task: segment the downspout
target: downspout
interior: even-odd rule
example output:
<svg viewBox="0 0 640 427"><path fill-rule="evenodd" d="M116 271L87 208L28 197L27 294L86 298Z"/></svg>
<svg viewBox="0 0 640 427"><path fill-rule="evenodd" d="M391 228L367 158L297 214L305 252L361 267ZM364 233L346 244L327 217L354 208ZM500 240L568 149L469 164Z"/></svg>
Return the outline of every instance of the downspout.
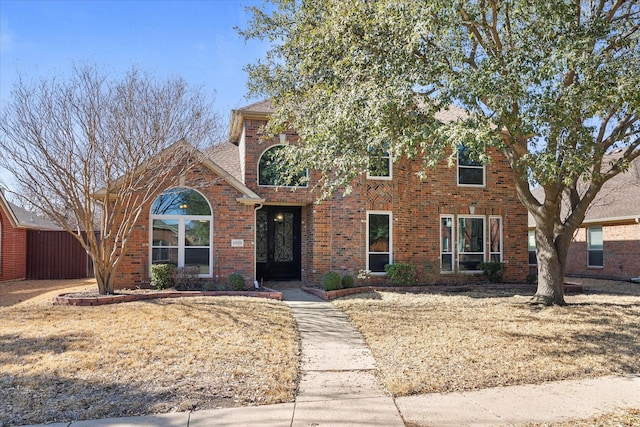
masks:
<svg viewBox="0 0 640 427"><path fill-rule="evenodd" d="M263 207L263 203L259 203L254 205L254 238L253 242L254 256L253 262L254 276L254 288L257 289L259 288L259 283L257 280L257 262L256 264L257 256L257 211Z"/></svg>

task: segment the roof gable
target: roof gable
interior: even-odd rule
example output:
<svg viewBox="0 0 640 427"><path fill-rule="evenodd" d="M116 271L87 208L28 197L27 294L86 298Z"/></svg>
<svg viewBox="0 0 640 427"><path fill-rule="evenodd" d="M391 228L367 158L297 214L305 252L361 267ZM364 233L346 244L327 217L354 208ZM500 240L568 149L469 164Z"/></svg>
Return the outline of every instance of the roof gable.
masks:
<svg viewBox="0 0 640 427"><path fill-rule="evenodd" d="M23 228L49 230L61 230L62 228L57 224L51 221L41 217L25 209L7 201L3 193L0 190L0 207L5 213L8 216L9 220L14 228Z"/></svg>

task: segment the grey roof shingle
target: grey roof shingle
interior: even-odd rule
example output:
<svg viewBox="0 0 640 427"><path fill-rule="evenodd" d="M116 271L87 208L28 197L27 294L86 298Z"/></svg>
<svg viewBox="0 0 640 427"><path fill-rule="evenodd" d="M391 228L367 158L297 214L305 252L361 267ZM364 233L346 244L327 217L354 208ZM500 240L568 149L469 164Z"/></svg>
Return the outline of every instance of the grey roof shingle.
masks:
<svg viewBox="0 0 640 427"><path fill-rule="evenodd" d="M605 183L587 211L584 222L603 222L625 218L640 217L640 158L636 158L630 165L627 171L617 175ZM533 190L533 195L539 200L543 200L544 196L543 189L539 187ZM613 158L620 153L614 153L605 157L604 163L609 159ZM535 222L529 213L529 227L535 226Z"/></svg>
<svg viewBox="0 0 640 427"><path fill-rule="evenodd" d="M5 203L5 206L11 211L10 213L16 221L18 227L25 228L52 230L62 230L62 227L55 223L39 216L29 211L6 200L2 194L2 198Z"/></svg>
<svg viewBox="0 0 640 427"><path fill-rule="evenodd" d="M203 151L204 155L214 162L239 181L244 182L242 175L240 162L239 147L231 142L221 142L223 143L216 144L208 148Z"/></svg>

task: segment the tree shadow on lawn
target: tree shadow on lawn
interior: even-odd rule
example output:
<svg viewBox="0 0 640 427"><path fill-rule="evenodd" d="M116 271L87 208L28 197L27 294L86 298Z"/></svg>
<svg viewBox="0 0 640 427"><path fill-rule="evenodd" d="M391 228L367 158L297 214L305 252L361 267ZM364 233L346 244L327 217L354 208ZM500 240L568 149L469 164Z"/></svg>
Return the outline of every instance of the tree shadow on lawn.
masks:
<svg viewBox="0 0 640 427"><path fill-rule="evenodd" d="M0 375L0 387L3 391L3 397L0 401L0 424L6 426L60 422L68 422L80 420L142 415L154 413L164 406L167 413L176 400L171 391L153 392L143 389L140 384L121 384L111 381L89 381L78 378L64 378L55 374L31 375ZM186 407L179 409L186 410L191 409Z"/></svg>

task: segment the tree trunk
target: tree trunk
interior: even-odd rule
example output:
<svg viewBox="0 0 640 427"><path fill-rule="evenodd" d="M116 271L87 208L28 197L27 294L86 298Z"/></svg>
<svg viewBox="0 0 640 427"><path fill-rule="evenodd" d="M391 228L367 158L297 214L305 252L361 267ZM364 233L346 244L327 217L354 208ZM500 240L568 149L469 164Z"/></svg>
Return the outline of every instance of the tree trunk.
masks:
<svg viewBox="0 0 640 427"><path fill-rule="evenodd" d="M536 233L538 280L537 290L531 301L532 304L554 305L565 305L564 294L564 283L568 245L565 241L571 241L563 236L554 236L553 232L545 233L543 228L537 226Z"/></svg>
<svg viewBox="0 0 640 427"><path fill-rule="evenodd" d="M112 277L110 269L106 268L101 268L94 260L94 273L95 277L98 287L98 293L101 295L108 295L113 294L113 284Z"/></svg>

